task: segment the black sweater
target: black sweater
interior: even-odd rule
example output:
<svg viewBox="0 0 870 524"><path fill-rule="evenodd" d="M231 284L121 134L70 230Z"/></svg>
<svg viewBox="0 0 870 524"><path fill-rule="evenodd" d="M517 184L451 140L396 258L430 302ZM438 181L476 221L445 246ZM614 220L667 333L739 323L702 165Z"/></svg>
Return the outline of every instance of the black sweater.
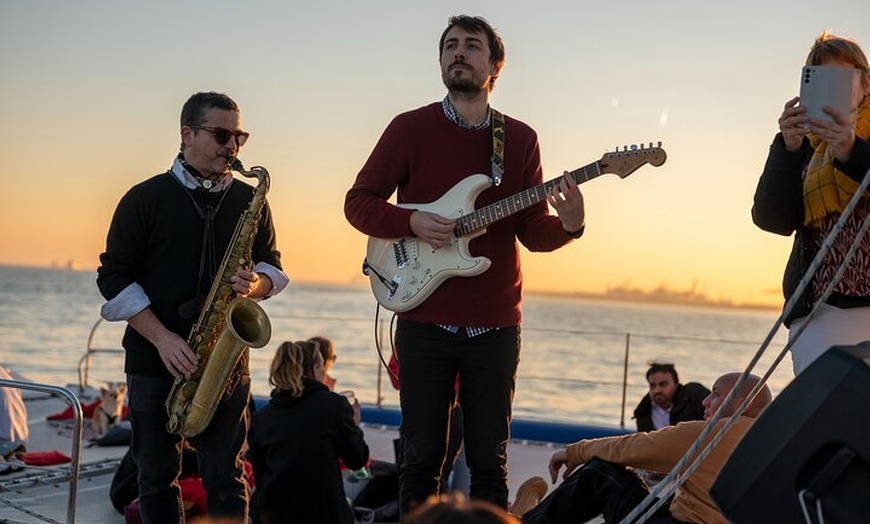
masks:
<svg viewBox="0 0 870 524"><path fill-rule="evenodd" d="M771 144L766 162L755 192L751 214L754 223L763 230L787 236L795 232L793 247L783 275L783 294L786 301L790 299L816 253L808 241L809 230L803 224L804 217L803 200L803 172L814 151L806 138L798 151L792 152L786 149L782 136L779 132ZM844 163L834 160L835 167L860 184L870 165L870 143L857 137L849 162ZM787 328L793 319L807 315L812 306L808 287L784 322Z"/></svg>
<svg viewBox="0 0 870 524"><path fill-rule="evenodd" d="M202 210L221 201L213 222L215 256L208 258L208 264L219 267L241 214L248 206L253 194L251 186L237 180L232 182L222 200L223 193L210 193L186 189L168 172L153 177L131 188L118 204L108 233L106 250L100 257L97 282L100 291L107 300L111 300L131 284L139 283L151 301L150 308L165 327L186 339L198 316L198 310L183 317L179 312L179 306L208 293L212 283L211 272L206 267L202 280L198 281L205 223L190 198L195 199ZM154 346L128 325L123 340L126 351L125 372L154 376L170 376ZM252 251L253 263L264 262L280 269L280 255L277 249L270 208L264 205Z"/></svg>
<svg viewBox="0 0 870 524"><path fill-rule="evenodd" d="M690 382L684 385L678 384L672 403L670 414L670 425L675 425L680 422L704 419L704 407L701 402L711 393L708 389L702 385L694 382ZM634 411L638 432L651 431L655 429L652 422L652 403L649 395L645 395Z"/></svg>

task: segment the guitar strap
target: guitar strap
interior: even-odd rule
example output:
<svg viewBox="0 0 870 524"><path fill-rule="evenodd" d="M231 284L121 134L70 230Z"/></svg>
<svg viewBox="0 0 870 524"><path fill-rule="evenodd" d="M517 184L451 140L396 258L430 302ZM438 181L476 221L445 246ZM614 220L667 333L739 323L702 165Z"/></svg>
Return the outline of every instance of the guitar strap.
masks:
<svg viewBox="0 0 870 524"><path fill-rule="evenodd" d="M492 150L492 169L491 178L494 185L499 186L505 169L504 160L505 132L505 122L503 114L493 108L490 108L491 114L491 124L493 145Z"/></svg>

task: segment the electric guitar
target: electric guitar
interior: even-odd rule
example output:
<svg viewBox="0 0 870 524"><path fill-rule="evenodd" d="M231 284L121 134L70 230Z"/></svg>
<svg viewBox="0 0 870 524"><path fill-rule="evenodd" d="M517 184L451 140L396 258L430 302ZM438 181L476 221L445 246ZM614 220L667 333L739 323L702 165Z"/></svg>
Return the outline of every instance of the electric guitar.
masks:
<svg viewBox="0 0 870 524"><path fill-rule="evenodd" d="M435 213L449 219L457 219L456 226L448 245L434 249L427 243L415 237L388 239L369 237L363 271L370 279L370 285L377 301L386 309L396 312L409 311L423 302L447 279L456 276L467 277L481 274L491 266L489 258L472 256L467 249L471 239L484 233L488 225L547 199L548 192L559 184L561 176L491 204L479 210L474 210L474 203L478 195L492 184L490 176L475 173L459 182L437 200L427 204L402 203L398 207ZM624 178L646 164L660 167L666 160L666 154L660 143L655 147L632 146L604 154L601 159L569 173L579 185L607 172Z"/></svg>

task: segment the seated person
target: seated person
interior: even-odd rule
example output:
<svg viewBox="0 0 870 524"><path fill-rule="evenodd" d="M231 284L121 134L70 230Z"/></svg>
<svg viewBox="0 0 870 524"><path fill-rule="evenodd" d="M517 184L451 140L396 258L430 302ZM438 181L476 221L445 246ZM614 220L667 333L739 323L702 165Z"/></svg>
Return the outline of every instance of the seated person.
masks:
<svg viewBox="0 0 870 524"><path fill-rule="evenodd" d="M701 403L711 392L701 384L691 382L684 385L679 383L679 379L674 364L660 361L650 361L650 367L646 373L646 378L649 385L649 394L644 396L634 411L638 431L650 431L685 421L704 419L704 408Z"/></svg>
<svg viewBox="0 0 870 524"><path fill-rule="evenodd" d="M26 451L25 445L29 436L29 429L27 423L27 411L19 388L3 387L0 390L0 462L5 460L16 459ZM15 380L6 368L0 366L0 378L7 380Z"/></svg>
<svg viewBox="0 0 870 524"><path fill-rule="evenodd" d="M317 344L317 346L324 363L324 376L322 382L329 388L330 392L335 390L336 380L328 374L330 370L337 358L335 351L333 342L331 340L321 336L315 336L308 340Z"/></svg>
<svg viewBox="0 0 870 524"><path fill-rule="evenodd" d="M572 523L586 522L602 514L606 523L617 523L650 493L645 483L627 468L632 467L662 472L670 471L696 440L706 425L706 421L689 421L655 431L579 441L556 453L550 458L549 466L552 482L556 483L561 467L565 467L564 482L529 511L522 507L524 523ZM710 497L710 488L734 449L758 416L771 402L771 391L765 385L745 410L677 491L670 501L657 510L651 521L726 524L726 520ZM710 418L730 393L741 374L734 372L720 376L714 384L712 392L704 401L705 417ZM750 374L708 437L708 442L741 404L760 379Z"/></svg>
<svg viewBox="0 0 870 524"><path fill-rule="evenodd" d="M254 524L294 522L304 523L325 522L340 524L353 524L354 517L345 495L339 459L350 469L361 469L369 459L369 450L359 426L359 403L352 406L344 396L330 391L323 383L324 363L315 343L309 341L285 342L278 347L270 367L270 384L274 386L269 403L253 415L248 439L249 445L248 458L252 464L257 485L251 500L251 516Z"/></svg>

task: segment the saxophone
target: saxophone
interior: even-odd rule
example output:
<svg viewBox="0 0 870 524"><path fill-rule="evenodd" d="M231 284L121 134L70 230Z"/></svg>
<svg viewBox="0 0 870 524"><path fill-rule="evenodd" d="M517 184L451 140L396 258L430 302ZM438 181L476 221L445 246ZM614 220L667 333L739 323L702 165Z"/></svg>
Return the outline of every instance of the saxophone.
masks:
<svg viewBox="0 0 870 524"><path fill-rule="evenodd" d="M264 310L252 299L235 297L230 280L239 266L251 267L251 252L261 212L270 183L268 171L259 165L247 171L238 159L232 159L231 167L246 177L256 177L258 182L248 208L242 213L199 317L188 336L187 343L197 354L199 361L198 369L189 377L177 377L166 400L168 431L187 437L198 435L208 427L223 393L228 387L234 368L249 347L258 348L265 346L271 338L271 324Z"/></svg>

